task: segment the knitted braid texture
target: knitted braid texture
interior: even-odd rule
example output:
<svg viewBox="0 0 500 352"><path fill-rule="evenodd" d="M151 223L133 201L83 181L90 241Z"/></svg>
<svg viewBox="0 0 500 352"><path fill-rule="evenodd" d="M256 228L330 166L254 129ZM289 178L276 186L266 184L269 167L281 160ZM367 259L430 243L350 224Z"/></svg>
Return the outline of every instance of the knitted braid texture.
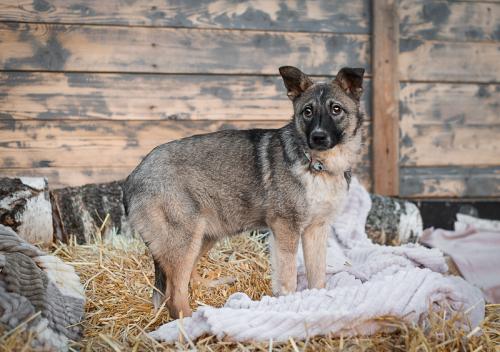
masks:
<svg viewBox="0 0 500 352"><path fill-rule="evenodd" d="M11 229L0 225L0 324L10 330L27 321L26 329L36 332L32 348L47 350L67 350L68 340L78 340L82 333L82 327L78 323L83 319L85 299L80 281L73 268L54 256L46 255L38 248L24 241Z"/></svg>

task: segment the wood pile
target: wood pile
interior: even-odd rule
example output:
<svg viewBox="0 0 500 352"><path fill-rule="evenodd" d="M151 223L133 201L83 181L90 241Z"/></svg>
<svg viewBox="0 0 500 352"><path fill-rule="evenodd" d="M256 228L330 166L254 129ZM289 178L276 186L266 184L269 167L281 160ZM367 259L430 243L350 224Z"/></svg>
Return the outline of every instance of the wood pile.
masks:
<svg viewBox="0 0 500 352"><path fill-rule="evenodd" d="M34 243L40 242L49 243L56 240L66 243L71 236L75 237L79 244L89 243L97 232L105 238L118 234L130 237L134 234L127 220L122 200L123 194L120 181L62 188L49 191L45 178L0 178L0 223L11 228L28 241ZM393 245L416 241L423 231L421 218L419 210L413 203L395 198L372 195L372 208L367 219L366 232L375 243Z"/></svg>

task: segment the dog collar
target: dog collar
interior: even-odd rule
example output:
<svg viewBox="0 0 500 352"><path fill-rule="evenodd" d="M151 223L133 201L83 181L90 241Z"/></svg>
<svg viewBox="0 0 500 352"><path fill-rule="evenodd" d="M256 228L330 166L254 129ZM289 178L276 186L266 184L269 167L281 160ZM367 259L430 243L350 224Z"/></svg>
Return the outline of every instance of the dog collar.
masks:
<svg viewBox="0 0 500 352"><path fill-rule="evenodd" d="M306 158L308 162L308 167L311 172L315 172L318 173L324 171L326 171L326 169L322 162L318 160L314 160L308 152L304 150L304 155ZM344 172L344 177L346 181L347 185L347 189L349 190L352 177L352 170L353 169L349 168Z"/></svg>
<svg viewBox="0 0 500 352"><path fill-rule="evenodd" d="M325 171L325 168L322 162L318 160L313 160L310 154L304 150L304 154L309 164L308 167L310 171L315 172L320 172Z"/></svg>

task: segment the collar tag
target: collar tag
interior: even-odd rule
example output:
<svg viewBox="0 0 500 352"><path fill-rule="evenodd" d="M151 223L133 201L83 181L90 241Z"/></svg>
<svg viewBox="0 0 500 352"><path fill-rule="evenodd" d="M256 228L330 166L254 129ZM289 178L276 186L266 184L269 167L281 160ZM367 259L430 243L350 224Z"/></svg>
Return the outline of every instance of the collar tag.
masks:
<svg viewBox="0 0 500 352"><path fill-rule="evenodd" d="M312 162L310 166L312 169L313 170L317 172L320 172L325 170L324 165L319 161L314 161L316 162Z"/></svg>
<svg viewBox="0 0 500 352"><path fill-rule="evenodd" d="M321 172L325 170L325 168L322 162L318 160L313 160L313 159L310 154L306 151L304 151L304 154L309 164L309 170L315 172Z"/></svg>

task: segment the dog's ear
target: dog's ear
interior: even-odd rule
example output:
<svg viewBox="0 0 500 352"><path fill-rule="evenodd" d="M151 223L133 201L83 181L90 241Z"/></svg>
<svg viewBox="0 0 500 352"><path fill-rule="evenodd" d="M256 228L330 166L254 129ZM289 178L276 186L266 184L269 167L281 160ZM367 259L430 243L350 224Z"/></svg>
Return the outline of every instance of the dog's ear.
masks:
<svg viewBox="0 0 500 352"><path fill-rule="evenodd" d="M335 81L346 93L350 95L354 98L359 101L363 91L362 84L365 70L362 68L353 68L345 67L340 70L336 76Z"/></svg>
<svg viewBox="0 0 500 352"><path fill-rule="evenodd" d="M283 66L278 69L284 81L285 86L287 89L287 96L293 101L309 87L313 84L313 81L305 74L297 68L292 66Z"/></svg>

